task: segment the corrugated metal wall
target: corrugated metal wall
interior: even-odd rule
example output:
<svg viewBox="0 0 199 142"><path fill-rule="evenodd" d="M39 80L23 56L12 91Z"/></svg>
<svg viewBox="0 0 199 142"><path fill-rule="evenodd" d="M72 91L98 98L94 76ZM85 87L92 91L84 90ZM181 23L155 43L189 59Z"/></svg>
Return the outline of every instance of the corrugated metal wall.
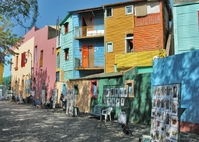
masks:
<svg viewBox="0 0 199 142"><path fill-rule="evenodd" d="M197 49L199 49L199 43L198 45L199 39L199 33L198 20L198 16L199 4L197 3L193 4L185 5L174 6L173 9L173 14L174 24L173 22L174 30L174 42L175 54L179 54L184 52L188 52Z"/></svg>

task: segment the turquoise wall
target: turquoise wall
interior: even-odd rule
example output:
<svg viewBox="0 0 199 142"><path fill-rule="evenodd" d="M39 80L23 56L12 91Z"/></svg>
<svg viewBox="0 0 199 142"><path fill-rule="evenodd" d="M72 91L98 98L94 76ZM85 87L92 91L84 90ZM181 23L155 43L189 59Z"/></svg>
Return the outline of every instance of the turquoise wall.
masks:
<svg viewBox="0 0 199 142"><path fill-rule="evenodd" d="M185 112L182 115L180 119L185 122L195 123L199 124L199 109L198 105L199 99L198 95L199 95L199 66L199 50L195 50L195 51L190 52L167 57L168 58L161 58L154 60L154 64L153 69L152 78L151 82L152 86L155 85L171 84L176 83L181 83L181 106L178 107L186 108Z"/></svg>
<svg viewBox="0 0 199 142"><path fill-rule="evenodd" d="M64 31L64 25L61 25L61 31L60 35L61 39L61 48L60 55L61 53L60 59L61 57L60 64L61 68L59 69L64 70L64 80L71 79L72 79L74 75L73 74L73 68L74 70L73 65L74 67L73 62L74 57L73 52L73 38L74 40L73 33L73 28L74 30L73 25L72 16L70 16L64 23L68 22L69 24L69 32L65 34ZM65 56L64 49L67 49L65 48L69 48L69 60L65 60Z"/></svg>
<svg viewBox="0 0 199 142"><path fill-rule="evenodd" d="M173 7L173 22L174 30L173 28L174 34L174 46L175 54L179 54L184 52L188 52L194 50L199 49L199 43L198 45L199 37L199 25L198 20L199 22L198 15L199 3L191 3L193 4L181 5L177 5Z"/></svg>

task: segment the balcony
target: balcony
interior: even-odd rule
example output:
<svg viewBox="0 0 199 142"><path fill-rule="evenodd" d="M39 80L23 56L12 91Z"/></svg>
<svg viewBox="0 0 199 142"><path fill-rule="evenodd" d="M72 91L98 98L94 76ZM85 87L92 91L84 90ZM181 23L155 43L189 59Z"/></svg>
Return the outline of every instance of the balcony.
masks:
<svg viewBox="0 0 199 142"><path fill-rule="evenodd" d="M154 57L160 57L158 58L166 57L166 51L164 50L156 50L152 51L136 52L124 54L116 54L115 57L115 64L116 64L118 69L122 69L134 67L138 66L139 67L148 66L152 66L153 61Z"/></svg>
<svg viewBox="0 0 199 142"><path fill-rule="evenodd" d="M75 27L75 38L76 40L80 39L93 38L103 38L104 36L104 25L96 25L92 26L87 26Z"/></svg>
<svg viewBox="0 0 199 142"><path fill-rule="evenodd" d="M75 70L104 70L104 67L102 66L94 66L88 65L87 67L83 67L81 63L81 59L77 58L75 58Z"/></svg>

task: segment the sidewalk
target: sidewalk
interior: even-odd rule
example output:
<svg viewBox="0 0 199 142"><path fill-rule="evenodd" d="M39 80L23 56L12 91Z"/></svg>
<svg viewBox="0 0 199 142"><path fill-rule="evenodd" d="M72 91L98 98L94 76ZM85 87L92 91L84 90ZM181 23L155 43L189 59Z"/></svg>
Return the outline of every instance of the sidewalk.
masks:
<svg viewBox="0 0 199 142"><path fill-rule="evenodd" d="M32 142L138 142L140 137L143 135L149 135L150 131L150 126L148 125L129 124L129 127L132 132L132 136L130 135L125 135L122 131L121 126L116 123L106 122L107 129L106 127L98 128L94 128L99 122L99 120L90 116L86 114L83 114L78 117L72 117L58 111L52 112L53 110L42 109L38 109L33 106L21 104L22 105L17 105L16 103L12 103L8 101L0 101L0 134L1 142L5 142L9 141L10 142L14 141L27 142L25 141ZM199 141L199 135L187 134L182 133L182 142L188 142L192 140L194 142Z"/></svg>

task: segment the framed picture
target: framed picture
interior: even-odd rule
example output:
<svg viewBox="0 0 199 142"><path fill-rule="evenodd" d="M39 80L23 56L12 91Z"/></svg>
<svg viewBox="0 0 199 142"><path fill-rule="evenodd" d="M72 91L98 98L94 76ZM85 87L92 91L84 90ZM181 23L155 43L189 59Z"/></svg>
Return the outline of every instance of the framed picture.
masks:
<svg viewBox="0 0 199 142"><path fill-rule="evenodd" d="M125 100L125 98L121 98L121 106L124 106Z"/></svg>
<svg viewBox="0 0 199 142"><path fill-rule="evenodd" d="M127 90L127 96L132 98L133 96L134 98L134 80L126 80L125 83L125 87Z"/></svg>
<svg viewBox="0 0 199 142"><path fill-rule="evenodd" d="M111 104L111 98L108 98L107 101L107 106L110 106Z"/></svg>
<svg viewBox="0 0 199 142"><path fill-rule="evenodd" d="M116 107L120 107L120 98L116 98Z"/></svg>
<svg viewBox="0 0 199 142"><path fill-rule="evenodd" d="M111 98L111 102L112 106L115 106L116 102L115 104L115 98Z"/></svg>
<svg viewBox="0 0 199 142"><path fill-rule="evenodd" d="M114 94L115 92L114 97L118 97L119 95L120 89L119 88L115 88Z"/></svg>

